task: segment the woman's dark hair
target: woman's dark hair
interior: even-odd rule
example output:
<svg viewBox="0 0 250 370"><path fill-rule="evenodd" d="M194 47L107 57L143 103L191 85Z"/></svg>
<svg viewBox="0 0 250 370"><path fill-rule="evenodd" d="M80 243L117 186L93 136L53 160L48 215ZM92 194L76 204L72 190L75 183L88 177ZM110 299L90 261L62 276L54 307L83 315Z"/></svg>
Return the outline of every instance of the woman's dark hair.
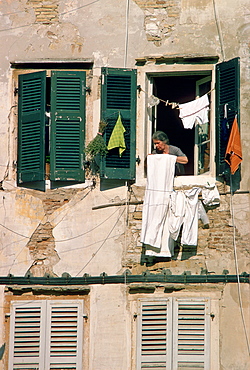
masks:
<svg viewBox="0 0 250 370"><path fill-rule="evenodd" d="M169 144L169 139L167 135L162 131L156 131L152 136L152 140L158 140L163 142L167 144Z"/></svg>

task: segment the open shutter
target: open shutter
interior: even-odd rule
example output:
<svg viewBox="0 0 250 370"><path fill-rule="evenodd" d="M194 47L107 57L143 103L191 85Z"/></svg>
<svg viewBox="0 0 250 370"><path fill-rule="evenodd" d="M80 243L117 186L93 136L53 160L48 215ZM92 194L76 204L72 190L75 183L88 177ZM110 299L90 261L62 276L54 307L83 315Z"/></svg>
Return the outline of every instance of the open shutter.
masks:
<svg viewBox="0 0 250 370"><path fill-rule="evenodd" d="M48 344L46 358L47 363L45 368L50 370L59 369L73 369L78 370L82 369L82 343L83 321L83 315L82 302L78 301L72 302L65 302L47 301L48 307L48 315L47 330L49 337L46 344Z"/></svg>
<svg viewBox="0 0 250 370"><path fill-rule="evenodd" d="M9 362L9 370L19 370L23 369L28 370L42 369L44 368L42 352L43 350L41 343L43 334L44 323L42 319L44 308L43 302L39 301L35 301L31 302L15 302L12 307L11 316Z"/></svg>
<svg viewBox="0 0 250 370"><path fill-rule="evenodd" d="M201 369L210 370L209 361L209 311L208 300L204 299L196 300L175 299L173 303L173 309L174 313L173 318L173 370Z"/></svg>
<svg viewBox="0 0 250 370"><path fill-rule="evenodd" d="M44 142L45 136L45 119L46 75L45 71L42 71L28 74L20 75L19 74L18 97L18 183L44 180L45 166L45 146Z"/></svg>
<svg viewBox="0 0 250 370"><path fill-rule="evenodd" d="M105 158L103 157L101 169L101 177L109 179L119 179L130 180L135 179L135 165L136 161L135 154L136 144L135 140L136 120L136 70L126 69L102 68L102 93L101 97L102 107L101 118L108 123L105 133L105 138L107 145L117 120L120 112L123 125L126 130L124 134L126 149L120 158L118 148L111 149Z"/></svg>
<svg viewBox="0 0 250 370"><path fill-rule="evenodd" d="M84 148L85 110L85 85L86 75L84 71L53 71L51 77L51 123L50 152L51 180L54 181L58 180L63 181L84 181L84 168L83 164Z"/></svg>
<svg viewBox="0 0 250 370"><path fill-rule="evenodd" d="M141 302L141 307L140 314L138 318L138 334L139 332L138 341L137 370L146 369L171 369L171 330L172 314L171 305L169 300L156 301L149 301Z"/></svg>
<svg viewBox="0 0 250 370"><path fill-rule="evenodd" d="M223 176L228 184L230 170L228 165L225 161L225 155L229 134L235 115L237 114L238 125L240 121L239 113L240 95L240 62L238 57L233 59L216 65L216 175L220 177ZM239 170L231 177L240 177ZM226 124L225 116L227 116L227 126Z"/></svg>

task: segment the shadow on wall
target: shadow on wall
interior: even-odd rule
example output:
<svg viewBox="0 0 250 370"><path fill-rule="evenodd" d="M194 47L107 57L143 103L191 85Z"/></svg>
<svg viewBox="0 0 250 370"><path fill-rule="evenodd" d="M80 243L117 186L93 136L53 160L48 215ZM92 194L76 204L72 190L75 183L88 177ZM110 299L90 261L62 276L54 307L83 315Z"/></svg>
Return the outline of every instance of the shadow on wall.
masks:
<svg viewBox="0 0 250 370"><path fill-rule="evenodd" d="M157 263L162 262L168 262L172 260L187 260L193 256L197 255L197 246L183 245L178 241L175 242L174 250L174 254L171 258L169 257L162 258L164 257L149 256L145 254L145 246L142 247L141 259L140 264L142 265L146 264L146 266L152 266Z"/></svg>

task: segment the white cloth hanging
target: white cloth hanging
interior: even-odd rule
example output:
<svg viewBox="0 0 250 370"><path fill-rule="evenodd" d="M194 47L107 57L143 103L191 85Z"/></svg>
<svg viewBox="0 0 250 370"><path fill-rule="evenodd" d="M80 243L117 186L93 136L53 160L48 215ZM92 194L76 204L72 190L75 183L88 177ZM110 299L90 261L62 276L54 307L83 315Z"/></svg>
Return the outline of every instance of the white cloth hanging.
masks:
<svg viewBox="0 0 250 370"><path fill-rule="evenodd" d="M196 100L186 103L182 104L179 104L179 116L181 119L183 123L184 128L187 129L192 129L197 119L200 124L204 124L208 122L209 101L207 93L201 97L196 99Z"/></svg>
<svg viewBox="0 0 250 370"><path fill-rule="evenodd" d="M216 184L212 184L210 185L206 185L202 190L202 196L203 204L207 206L218 206L220 203L220 195L217 187Z"/></svg>
<svg viewBox="0 0 250 370"><path fill-rule="evenodd" d="M176 241L178 237L180 232L181 227L183 223L186 210L186 197L183 191L173 191L170 195L170 205L168 215L169 230L171 238L175 239Z"/></svg>
<svg viewBox="0 0 250 370"><path fill-rule="evenodd" d="M183 222L183 226L181 240L181 244L184 245L192 245L196 246L198 242L198 196L202 188L196 187L193 188L184 192L186 197L186 209L184 218Z"/></svg>
<svg viewBox="0 0 250 370"><path fill-rule="evenodd" d="M165 154L156 154L147 156L147 184L144 199L142 218L141 242L146 246L146 255L161 257L170 257L173 253L173 241L169 234L167 215L169 204L170 194L173 190L174 172L175 170L176 156Z"/></svg>

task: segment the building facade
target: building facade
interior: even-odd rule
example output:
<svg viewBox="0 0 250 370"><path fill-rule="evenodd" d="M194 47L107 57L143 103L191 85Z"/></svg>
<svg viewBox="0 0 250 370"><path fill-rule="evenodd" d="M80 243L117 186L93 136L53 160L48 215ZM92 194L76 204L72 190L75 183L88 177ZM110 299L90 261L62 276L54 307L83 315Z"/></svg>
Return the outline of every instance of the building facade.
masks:
<svg viewBox="0 0 250 370"><path fill-rule="evenodd" d="M8 0L0 3L1 27L0 76L0 135L1 145L0 160L1 202L0 225L1 254L0 263L0 370L62 369L115 370L167 369L248 370L250 361L249 248L249 183L250 179L249 156L249 63L250 9L248 0L83 0L64 1L56 0ZM152 134L158 130L166 132L171 144L179 147L189 158L183 174L174 177L173 191L183 193L196 189L203 204L203 219L197 219L197 243L185 244L180 237L176 239L172 258L148 256L141 241L144 201L147 184L145 159L152 150ZM208 99L208 119L204 122L195 121L192 127L186 128L180 117L181 105L194 101L206 95ZM226 149L234 120L239 127L243 159L233 176L225 159ZM109 143L120 116L123 129L123 150L109 149L105 155L90 156L87 148ZM204 189L218 189L217 202L205 202L201 195Z"/></svg>

